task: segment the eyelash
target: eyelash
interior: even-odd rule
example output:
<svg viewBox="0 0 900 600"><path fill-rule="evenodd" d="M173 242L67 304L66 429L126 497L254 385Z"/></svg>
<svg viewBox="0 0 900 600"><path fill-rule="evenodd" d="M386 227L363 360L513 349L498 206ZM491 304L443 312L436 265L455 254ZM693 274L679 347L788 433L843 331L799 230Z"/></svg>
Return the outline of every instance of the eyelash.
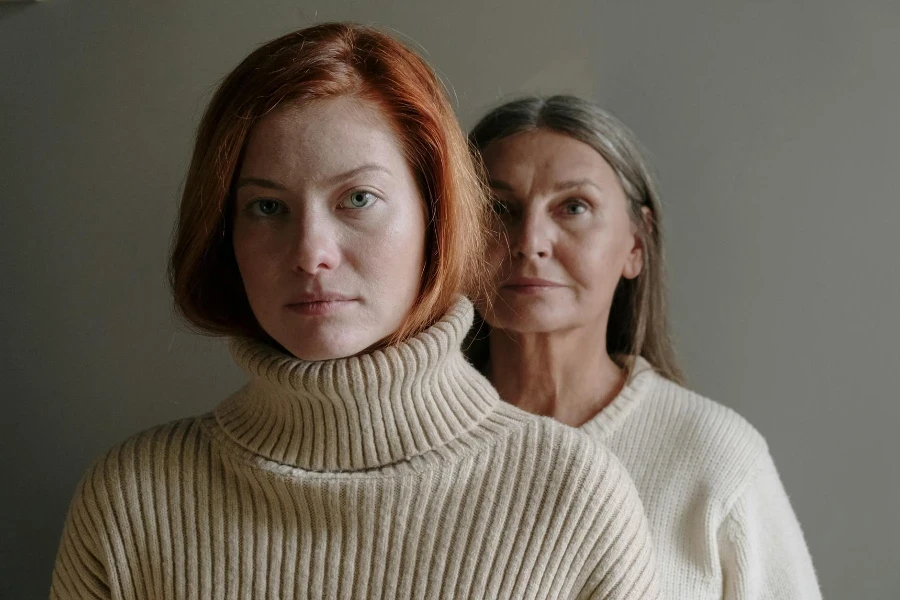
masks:
<svg viewBox="0 0 900 600"><path fill-rule="evenodd" d="M363 210L369 208L381 198L378 195L368 190L362 189L356 189L347 194L345 194L344 199L339 206L340 208L350 210ZM343 202L358 194L362 194L370 196L373 200L365 206L345 206Z"/></svg>
<svg viewBox="0 0 900 600"><path fill-rule="evenodd" d="M247 212L256 217L263 218L267 218L281 215L288 212L285 204L277 199L267 198L258 198L260 199L255 199L249 203L246 208ZM268 214L264 212L260 209L260 204L264 202L270 202L276 204L280 212Z"/></svg>
<svg viewBox="0 0 900 600"><path fill-rule="evenodd" d="M588 211L590 207L589 207L588 203L583 200L579 199L569 199L564 202L561 206L566 216L577 216L583 214ZM565 212L566 209L571 206L576 206L584 209L580 212L572 213Z"/></svg>
<svg viewBox="0 0 900 600"><path fill-rule="evenodd" d="M559 207L559 209L565 217L577 217L589 211L591 207L588 202L577 198L565 200ZM500 219L514 218L517 212L515 208L504 202L496 198L492 204L492 208ZM566 212L566 208L576 206L584 209L579 212L571 213Z"/></svg>
<svg viewBox="0 0 900 600"><path fill-rule="evenodd" d="M260 218L268 218L282 215L290 212L285 203L279 200L271 198L259 198L253 200L247 204L246 209L251 215ZM369 208L381 198L378 195L370 191L363 189L356 189L344 195L338 207L345 210L357 211ZM346 204L349 199L358 194L363 194L373 199L365 206L347 206ZM262 210L260 204L265 203L275 203L277 212L267 213Z"/></svg>

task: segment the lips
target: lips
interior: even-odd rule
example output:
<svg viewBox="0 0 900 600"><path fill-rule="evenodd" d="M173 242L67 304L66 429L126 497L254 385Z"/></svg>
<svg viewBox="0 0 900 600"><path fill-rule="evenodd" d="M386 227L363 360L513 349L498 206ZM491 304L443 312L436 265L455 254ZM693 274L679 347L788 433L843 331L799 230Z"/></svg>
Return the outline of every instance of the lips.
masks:
<svg viewBox="0 0 900 600"><path fill-rule="evenodd" d="M513 277L503 283L501 287L506 288L547 288L562 287L562 285L556 282L540 278L526 277Z"/></svg>
<svg viewBox="0 0 900 600"><path fill-rule="evenodd" d="M314 292L301 294L293 298L288 304L288 306L319 303L344 302L354 300L351 297L336 293L324 292Z"/></svg>
<svg viewBox="0 0 900 600"><path fill-rule="evenodd" d="M287 309L298 315L311 316L321 316L331 314L349 305L357 299L342 294L325 292L314 292L301 294L295 297L286 305Z"/></svg>

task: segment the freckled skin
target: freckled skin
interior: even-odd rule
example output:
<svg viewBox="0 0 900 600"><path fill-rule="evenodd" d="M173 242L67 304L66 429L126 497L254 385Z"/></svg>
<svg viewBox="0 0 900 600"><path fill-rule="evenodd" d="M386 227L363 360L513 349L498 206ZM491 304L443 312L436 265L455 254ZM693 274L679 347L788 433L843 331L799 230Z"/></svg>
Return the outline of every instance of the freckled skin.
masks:
<svg viewBox="0 0 900 600"><path fill-rule="evenodd" d="M355 355L373 346L396 331L415 303L424 265L426 219L425 208L412 171L386 117L372 103L351 97L339 97L279 108L262 119L250 132L238 180L235 204L233 241L239 269L251 307L263 330L292 354L306 360L324 360ZM298 310L296 300L307 294L337 293L349 300L323 308Z"/></svg>

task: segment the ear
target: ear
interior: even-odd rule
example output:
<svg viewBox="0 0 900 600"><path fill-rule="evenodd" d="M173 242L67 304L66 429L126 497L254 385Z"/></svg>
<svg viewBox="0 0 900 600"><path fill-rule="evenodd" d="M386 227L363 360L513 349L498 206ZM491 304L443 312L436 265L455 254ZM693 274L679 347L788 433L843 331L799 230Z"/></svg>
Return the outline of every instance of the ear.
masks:
<svg viewBox="0 0 900 600"><path fill-rule="evenodd" d="M632 234L633 244L625 263L623 270L622 276L627 279L633 279L639 276L643 268L644 258L644 243L641 234L636 225L632 223ZM653 222L653 213L649 207L643 206L641 210L642 217L645 229L648 233L652 233L654 227Z"/></svg>

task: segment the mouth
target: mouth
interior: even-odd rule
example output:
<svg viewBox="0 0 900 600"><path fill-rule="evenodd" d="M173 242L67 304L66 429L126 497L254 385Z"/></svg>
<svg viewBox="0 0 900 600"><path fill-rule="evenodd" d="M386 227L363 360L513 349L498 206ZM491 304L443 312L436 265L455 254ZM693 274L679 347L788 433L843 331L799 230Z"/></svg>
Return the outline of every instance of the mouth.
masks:
<svg viewBox="0 0 900 600"><path fill-rule="evenodd" d="M517 277L504 282L501 287L501 290L517 293L526 294L536 294L563 288L564 286L556 282L539 278Z"/></svg>
<svg viewBox="0 0 900 600"><path fill-rule="evenodd" d="M356 299L339 294L325 293L317 293L313 294L304 294L296 297L285 306L291 311L298 314L311 316L318 315L325 315L336 311L346 307L356 301Z"/></svg>

